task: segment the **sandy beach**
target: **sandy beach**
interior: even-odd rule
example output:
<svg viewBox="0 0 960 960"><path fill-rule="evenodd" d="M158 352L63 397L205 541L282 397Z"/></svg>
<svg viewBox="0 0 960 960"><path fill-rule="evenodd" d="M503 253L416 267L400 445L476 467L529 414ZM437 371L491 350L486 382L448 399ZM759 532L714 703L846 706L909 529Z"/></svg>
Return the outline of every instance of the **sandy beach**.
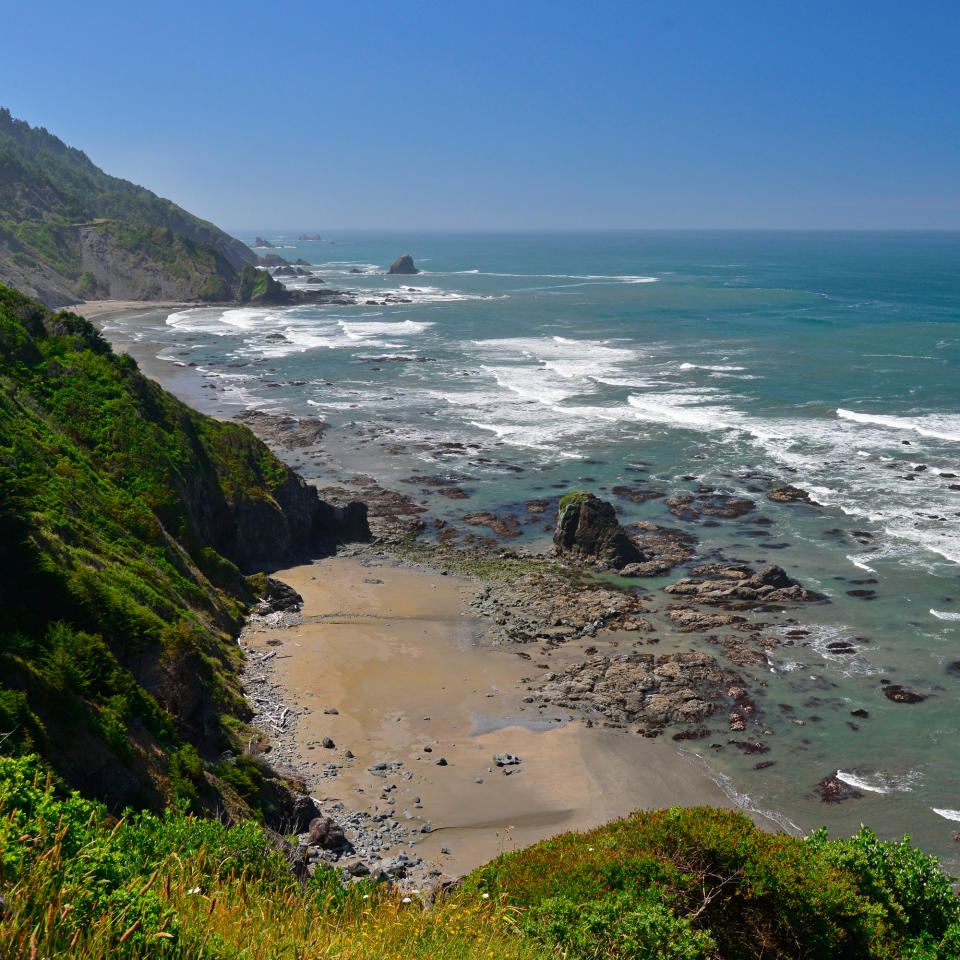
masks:
<svg viewBox="0 0 960 960"><path fill-rule="evenodd" d="M390 812L397 819L433 827L415 841L416 853L455 876L493 858L500 850L521 847L563 831L585 829L639 808L700 804L731 805L727 797L706 774L667 743L655 743L626 732L586 726L558 709L541 712L524 700L530 664L507 649L490 645L483 622L471 616L467 603L478 585L466 579L405 567L386 559L336 557L275 573L304 596L303 624L288 629L246 629L241 642L256 653L275 651L273 674L286 691L286 705L298 716L293 743L279 739L323 806L341 800L348 808ZM384 780L367 770L376 763L402 763ZM493 758L500 753L516 755L522 762L499 767ZM335 777L323 775L323 764L342 764ZM336 744L331 750L321 746L327 736Z"/></svg>
<svg viewBox="0 0 960 960"><path fill-rule="evenodd" d="M102 300L98 301L88 301L67 306L61 309L76 313L92 321L97 320L102 321L116 315L135 315L141 312L170 311L175 309L201 306L202 304L172 301L139 301Z"/></svg>

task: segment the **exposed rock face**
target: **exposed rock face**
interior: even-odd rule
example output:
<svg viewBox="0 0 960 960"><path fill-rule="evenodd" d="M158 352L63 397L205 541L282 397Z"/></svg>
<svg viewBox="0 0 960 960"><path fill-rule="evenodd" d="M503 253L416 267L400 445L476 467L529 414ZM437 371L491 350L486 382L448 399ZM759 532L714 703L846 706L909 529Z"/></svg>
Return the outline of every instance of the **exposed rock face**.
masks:
<svg viewBox="0 0 960 960"><path fill-rule="evenodd" d="M254 247L265 248L272 248L276 247L271 242L259 236L257 236L254 241Z"/></svg>
<svg viewBox="0 0 960 960"><path fill-rule="evenodd" d="M412 256L408 254L405 254L395 260L388 270L388 274L414 275L420 272L415 266Z"/></svg>
<svg viewBox="0 0 960 960"><path fill-rule="evenodd" d="M626 530L618 523L614 506L589 493L577 491L560 500L558 524L553 538L554 552L605 569L620 570L628 564L641 564L649 560L638 548Z"/></svg>
<svg viewBox="0 0 960 960"><path fill-rule="evenodd" d="M693 578L684 579L664 589L668 594L686 597L700 602L720 605L728 603L786 603L820 601L823 597L805 588L787 575L783 569L776 565L771 565L758 573L742 565L707 564L693 569Z"/></svg>
<svg viewBox="0 0 960 960"><path fill-rule="evenodd" d="M723 627L746 622L745 618L730 614L721 614L699 610L688 606L674 606L666 609L666 614L674 623L680 633L705 632Z"/></svg>
<svg viewBox="0 0 960 960"><path fill-rule="evenodd" d="M71 244L76 248L80 268L88 278L93 278L84 292L89 297L97 296L118 299L226 300L237 272L225 258L210 251L208 262L201 262L198 250L183 238L170 231L158 228L148 231L142 227L135 235L136 240L126 241L122 232L111 224L78 225L70 229Z"/></svg>

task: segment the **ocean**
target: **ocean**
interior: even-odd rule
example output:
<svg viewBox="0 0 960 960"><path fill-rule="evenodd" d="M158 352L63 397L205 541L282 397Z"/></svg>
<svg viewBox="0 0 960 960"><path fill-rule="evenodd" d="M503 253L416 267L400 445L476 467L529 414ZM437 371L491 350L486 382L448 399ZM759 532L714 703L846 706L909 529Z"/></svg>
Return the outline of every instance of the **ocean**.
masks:
<svg viewBox="0 0 960 960"><path fill-rule="evenodd" d="M790 610L767 631L781 641L751 688L773 731L765 770L737 751L687 745L731 796L758 810L774 811L786 828L851 833L864 821L886 836L910 835L960 873L960 750L960 461L960 234L661 232L560 234L336 233L333 244L262 232L288 260L303 258L330 286L356 293L357 306L212 307L110 320L107 335L154 344L159 355L205 383L191 402L221 416L247 408L325 419L331 463L304 461L299 469L319 478L334 469L369 475L429 503L431 513L455 524L465 513L488 510L509 514L525 502L583 487L617 503L624 521L645 520L683 529L698 539L698 557L778 565L831 602ZM612 493L617 485L675 496L706 486L755 500L757 508L740 520L682 520L669 512L663 497L636 503ZM864 796L829 807L810 795L819 779L836 772ZM789 483L808 491L814 503L771 503L767 488ZM882 680L903 685L927 698L909 705L887 699ZM550 535L539 525L526 525L509 547L545 545ZM415 276L385 276L389 263L408 252L423 272ZM414 476L461 488L467 499L452 500ZM704 637L690 634L683 642L716 653ZM683 574L679 571L641 586L653 591ZM387 291L411 302L376 305Z"/></svg>

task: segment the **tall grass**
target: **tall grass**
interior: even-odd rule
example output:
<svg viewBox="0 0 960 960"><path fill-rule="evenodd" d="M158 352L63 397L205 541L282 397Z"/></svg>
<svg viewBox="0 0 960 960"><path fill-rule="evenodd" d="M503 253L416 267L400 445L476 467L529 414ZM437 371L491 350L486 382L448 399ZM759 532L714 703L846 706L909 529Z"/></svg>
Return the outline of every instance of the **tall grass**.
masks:
<svg viewBox="0 0 960 960"><path fill-rule="evenodd" d="M45 958L64 957L92 960L147 958L208 958L214 960L263 960L326 958L429 960L529 958L549 956L551 951L517 934L515 913L492 898L460 892L431 904L423 897L365 883L343 889L338 872L325 869L303 885L290 875L284 858L271 849L260 827L251 823L232 829L179 812L132 815L109 825L101 808L74 795L59 795L49 777L30 759L0 759L0 888L5 901L0 919L0 958Z"/></svg>

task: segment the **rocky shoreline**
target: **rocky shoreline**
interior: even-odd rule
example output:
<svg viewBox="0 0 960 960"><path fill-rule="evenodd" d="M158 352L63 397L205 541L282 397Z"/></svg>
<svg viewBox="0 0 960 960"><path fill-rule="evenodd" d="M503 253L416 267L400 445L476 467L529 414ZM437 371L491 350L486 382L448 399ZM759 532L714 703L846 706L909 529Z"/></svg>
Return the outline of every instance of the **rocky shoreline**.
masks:
<svg viewBox="0 0 960 960"><path fill-rule="evenodd" d="M385 487L369 477L348 477L333 483L313 482L322 498L335 505L359 499L367 504L373 543L346 547L347 555L395 562L430 571L466 575L476 585L469 609L487 623L487 641L530 663L521 710L537 715L559 709L573 722L654 738L666 735L677 741L701 740L711 751L734 750L749 754L770 754L779 723L804 724L804 719L783 712L767 717L754 692L764 687L770 651L782 643L784 631L770 628L797 623L790 614L803 604L828 602L774 565L758 571L740 563L697 562L696 538L682 531L644 523L621 527L612 506L592 498L592 516L571 521L567 504L555 499L527 503L528 514L546 525L557 515L553 550L549 552L513 551L508 547L512 525L508 515L464 515L466 525L487 525L491 537L445 536L445 528L407 494ZM436 881L442 872L418 859L412 849L425 825L409 810L407 819L320 802L317 809L343 832L345 844L330 850L301 837L306 864L328 863L342 870L344 879L372 875L420 889ZM297 761L297 715L292 710L278 717L275 705L283 702L283 689L271 681L270 655L248 657L244 685L256 715L253 721L274 744L272 761L291 766L317 789L336 781L345 766L341 759ZM323 425L250 411L238 416L278 452L323 452ZM702 490L670 504L671 513L733 519L753 510L753 503ZM664 575L683 564L690 575L666 578L662 587L630 586L630 578ZM832 803L858 794L811 783L811 795ZM270 612L270 626L298 623L297 614ZM389 778L405 776L401 761L387 761ZM804 503L801 492L780 493L772 498ZM251 618L247 631L263 627L262 614ZM767 756L754 765L759 771L776 764ZM391 799L388 781L380 800ZM670 651L648 651L662 642Z"/></svg>
<svg viewBox="0 0 960 960"><path fill-rule="evenodd" d="M670 732L676 740L713 735L712 750L726 749L719 737L753 731L758 738L771 737L781 717L764 717L748 690L767 685L760 672L770 667L769 652L784 642L771 628L797 623L789 614L793 607L828 601L773 566L757 571L743 564L716 561L697 564L697 539L684 531L643 522L621 527L612 506L586 493L590 516L565 517L560 498L526 503L529 517L555 533L554 548L549 554L509 550L510 533L523 522L511 514L466 514L464 524L489 528L491 537L453 531L405 493L388 489L369 477L349 477L332 484L313 481L321 497L336 506L358 498L367 504L374 544L349 551L369 551L433 569L457 571L475 577L478 589L470 607L489 623L490 636L536 667L528 679L532 702L542 709L554 704L575 711L579 719L654 737ZM707 522L738 519L755 509L755 502L701 487L696 493L669 499L670 511L680 517L710 518ZM280 454L294 447L293 437L306 436L317 453L322 447L322 428L305 422L256 412L239 416ZM688 574L658 588L629 586L629 578L663 576L678 566L691 564ZM807 503L797 487L771 485L771 500ZM552 670L550 654L569 644L580 660ZM666 633L676 650L653 657L641 648L660 643ZM642 491L622 488L618 494L635 500ZM702 643L684 646L679 635L694 636ZM597 639L612 647L598 654ZM708 717L715 723L712 731L703 726ZM723 716L726 730L715 724Z"/></svg>

